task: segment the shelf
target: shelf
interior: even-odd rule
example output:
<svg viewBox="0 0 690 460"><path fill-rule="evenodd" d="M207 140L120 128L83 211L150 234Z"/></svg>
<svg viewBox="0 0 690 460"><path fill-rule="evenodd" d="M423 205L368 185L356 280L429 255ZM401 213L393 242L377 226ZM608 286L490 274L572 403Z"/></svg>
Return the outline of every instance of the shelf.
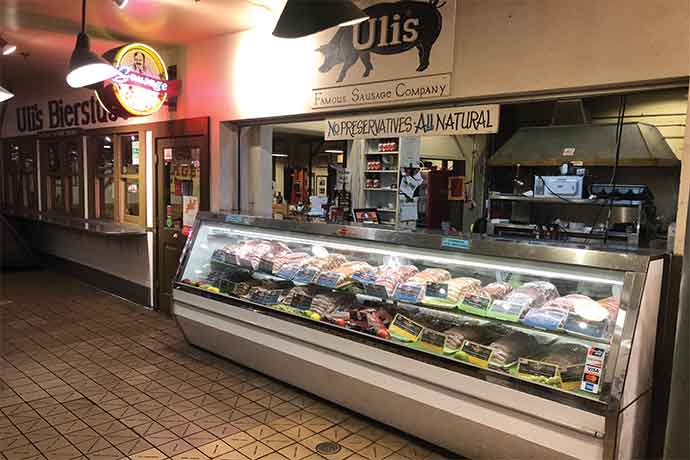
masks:
<svg viewBox="0 0 690 460"><path fill-rule="evenodd" d="M399 151L392 151L388 152L367 152L366 155L392 155L399 154Z"/></svg>
<svg viewBox="0 0 690 460"><path fill-rule="evenodd" d="M365 170L366 173L396 173L399 171L395 170Z"/></svg>
<svg viewBox="0 0 690 460"><path fill-rule="evenodd" d="M611 201L607 199L587 199L563 198L543 196L531 197L521 195L503 194L493 192L489 196L490 200L525 202L548 204L573 205L607 206L612 205L618 207L636 207L644 203L639 200L617 200Z"/></svg>
<svg viewBox="0 0 690 460"><path fill-rule="evenodd" d="M605 232L602 230L596 230L592 232L586 230L580 231L575 231L567 229L561 229L560 233L570 237L589 238L594 238L596 239L603 238ZM503 223L491 223L495 228L512 230L531 231L537 230L537 224L525 224ZM634 232L628 233L626 232L608 231L608 237L613 238L621 238L626 239L631 236L636 235Z"/></svg>
<svg viewBox="0 0 690 460"><path fill-rule="evenodd" d="M386 208L377 208L377 211L386 212L397 212L397 210L396 209Z"/></svg>
<svg viewBox="0 0 690 460"><path fill-rule="evenodd" d="M402 310L417 309L436 315L441 318L445 317L449 319L485 321L503 325L511 329L551 338L567 338L568 340L584 344L598 343L610 347L610 342L606 339L574 334L563 329L553 330L543 330L534 328L515 322L481 316L452 307L448 308L439 307L429 304L403 302L389 298L385 299L375 296L368 295L357 291L352 291L352 286L358 283L352 282L341 288L332 288L313 283L308 284L318 289L336 292L349 292L361 299L370 299L392 305L398 305ZM248 272L257 280L289 281L296 285L305 285L287 278L283 278L274 274L270 274L249 268L212 259L213 263Z"/></svg>
<svg viewBox="0 0 690 460"><path fill-rule="evenodd" d="M399 189L384 188L364 188L365 191L380 191L397 192L398 190Z"/></svg>

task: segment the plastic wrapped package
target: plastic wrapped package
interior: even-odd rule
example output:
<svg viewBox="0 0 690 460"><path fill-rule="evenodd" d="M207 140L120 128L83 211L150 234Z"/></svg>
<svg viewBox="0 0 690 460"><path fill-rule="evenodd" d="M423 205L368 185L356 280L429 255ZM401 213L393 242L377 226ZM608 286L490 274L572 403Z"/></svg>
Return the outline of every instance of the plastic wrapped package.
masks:
<svg viewBox="0 0 690 460"><path fill-rule="evenodd" d="M498 300L502 299L508 295L512 291L512 287L509 283L503 282L493 282L481 288L479 295L490 298L493 300Z"/></svg>
<svg viewBox="0 0 690 460"><path fill-rule="evenodd" d="M402 283L419 272L416 266L410 265L403 265L399 266L380 267L379 274L373 284L383 286L386 290L388 296L392 296L398 284Z"/></svg>
<svg viewBox="0 0 690 460"><path fill-rule="evenodd" d="M608 308L600 303L586 296L575 294L565 297L573 301L573 307L563 327L567 330L571 332L587 336L601 338L607 333L610 322L610 312Z"/></svg>
<svg viewBox="0 0 690 460"><path fill-rule="evenodd" d="M511 366L517 362L518 358L531 355L535 350L538 343L535 337L529 334L519 331L514 331L491 343L490 347L493 351L489 363L489 367L504 368Z"/></svg>

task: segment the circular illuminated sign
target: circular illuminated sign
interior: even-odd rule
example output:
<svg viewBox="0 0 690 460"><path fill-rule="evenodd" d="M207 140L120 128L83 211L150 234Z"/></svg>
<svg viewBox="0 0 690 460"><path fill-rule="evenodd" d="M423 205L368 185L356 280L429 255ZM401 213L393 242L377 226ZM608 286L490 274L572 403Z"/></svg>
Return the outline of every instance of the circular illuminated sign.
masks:
<svg viewBox="0 0 690 460"><path fill-rule="evenodd" d="M104 56L112 62L114 67L118 69L119 73L101 88L97 89L97 96L102 105L108 110L124 117L135 116L148 116L158 111L166 101L168 88L168 74L166 65L158 53L150 46L140 43L132 43L108 52Z"/></svg>

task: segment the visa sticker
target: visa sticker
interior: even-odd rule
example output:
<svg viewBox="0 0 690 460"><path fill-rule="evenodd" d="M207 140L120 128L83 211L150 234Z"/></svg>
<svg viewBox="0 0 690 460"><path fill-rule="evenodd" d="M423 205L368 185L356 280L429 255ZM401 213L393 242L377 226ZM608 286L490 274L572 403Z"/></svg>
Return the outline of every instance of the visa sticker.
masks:
<svg viewBox="0 0 690 460"><path fill-rule="evenodd" d="M443 238L441 244L441 248L462 249L469 249L469 242L468 240L452 238Z"/></svg>

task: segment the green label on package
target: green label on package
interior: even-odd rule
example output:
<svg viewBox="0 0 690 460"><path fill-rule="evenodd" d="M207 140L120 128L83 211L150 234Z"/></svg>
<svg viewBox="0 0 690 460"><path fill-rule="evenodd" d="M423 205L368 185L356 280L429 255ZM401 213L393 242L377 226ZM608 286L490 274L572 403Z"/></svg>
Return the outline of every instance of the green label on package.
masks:
<svg viewBox="0 0 690 460"><path fill-rule="evenodd" d="M486 311L489 307L491 305L492 299L488 297L481 296L476 294L466 294L462 302L462 305L468 308L476 310Z"/></svg>

